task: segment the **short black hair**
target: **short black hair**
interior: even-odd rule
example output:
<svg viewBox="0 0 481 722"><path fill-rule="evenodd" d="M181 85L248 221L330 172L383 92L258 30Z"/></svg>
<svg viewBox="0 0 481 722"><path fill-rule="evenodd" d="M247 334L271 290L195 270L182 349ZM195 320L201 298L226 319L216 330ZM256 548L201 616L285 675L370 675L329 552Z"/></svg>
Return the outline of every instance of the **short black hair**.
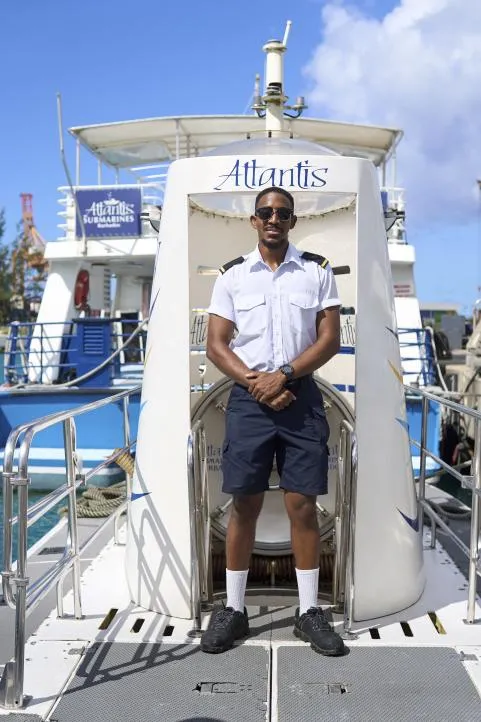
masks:
<svg viewBox="0 0 481 722"><path fill-rule="evenodd" d="M258 204L262 197L270 193L277 193L282 195L287 198L290 202L292 210L294 210L294 200L293 195L283 188L273 186L268 188L261 190L256 197L255 202L255 208L257 208Z"/></svg>

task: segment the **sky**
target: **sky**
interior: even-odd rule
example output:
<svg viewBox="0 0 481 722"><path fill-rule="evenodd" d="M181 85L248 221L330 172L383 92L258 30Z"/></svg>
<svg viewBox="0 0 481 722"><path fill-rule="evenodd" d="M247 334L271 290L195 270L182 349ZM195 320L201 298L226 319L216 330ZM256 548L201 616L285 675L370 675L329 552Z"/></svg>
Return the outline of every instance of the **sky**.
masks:
<svg viewBox="0 0 481 722"><path fill-rule="evenodd" d="M270 38L282 38L287 19L293 21L285 63L285 89L292 98L304 94L309 105L307 116L391 126L405 131L398 153L398 183L406 188L407 240L415 246L417 292L421 301L457 302L467 314L481 291L481 206L476 181L481 174L481 3L470 0L294 0L192 1L177 3L158 0L83 0L79 3L54 0L2 0L0 6L0 205L7 213L7 239L13 238L21 214L19 193L33 193L36 226L47 241L57 238L58 185L66 185L58 148L56 93L61 91L65 127L164 115L189 114L243 113L249 105L255 74L264 70L263 44ZM81 182L96 182L96 166L83 155ZM68 136L65 147L72 171L74 166L74 143Z"/></svg>

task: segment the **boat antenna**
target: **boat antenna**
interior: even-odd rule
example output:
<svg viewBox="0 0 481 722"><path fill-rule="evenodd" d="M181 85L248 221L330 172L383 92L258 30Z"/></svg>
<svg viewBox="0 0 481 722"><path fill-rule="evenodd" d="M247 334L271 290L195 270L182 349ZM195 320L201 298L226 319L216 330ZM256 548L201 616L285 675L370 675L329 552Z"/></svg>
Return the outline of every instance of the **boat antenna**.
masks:
<svg viewBox="0 0 481 722"><path fill-rule="evenodd" d="M74 190L68 166L65 155L64 146L63 128L62 109L62 104L61 93L57 92L57 108L58 126L59 134L60 152L62 163L65 173L73 202L75 206L77 219L81 230L82 252L83 255L87 255L87 243L84 223L82 217Z"/></svg>
<svg viewBox="0 0 481 722"><path fill-rule="evenodd" d="M256 73L255 78L254 89L243 111L244 116L249 109L256 110L257 107L263 109L262 102L262 98L260 92L260 74Z"/></svg>
<svg viewBox="0 0 481 722"><path fill-rule="evenodd" d="M298 96L294 105L286 105L288 98L284 93L283 66L283 55L287 48L287 43L293 21L287 20L283 40L269 40L263 47L266 57L265 80L265 96L260 96L259 84L256 75L256 81L252 108L260 118L265 118L267 132L270 138L283 132L284 118L297 119L307 107L304 97ZM293 114L287 111L294 111Z"/></svg>
<svg viewBox="0 0 481 722"><path fill-rule="evenodd" d="M251 109L255 111L260 117L264 117L263 112L265 108L260 90L260 74L256 74L255 79L254 88L254 92L252 98L252 102Z"/></svg>

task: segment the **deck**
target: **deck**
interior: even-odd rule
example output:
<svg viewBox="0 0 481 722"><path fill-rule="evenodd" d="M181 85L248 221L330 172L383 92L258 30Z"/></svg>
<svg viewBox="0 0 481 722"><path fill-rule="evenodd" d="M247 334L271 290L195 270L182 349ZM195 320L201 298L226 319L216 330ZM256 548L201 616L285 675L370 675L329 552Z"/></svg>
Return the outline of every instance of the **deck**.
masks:
<svg viewBox="0 0 481 722"><path fill-rule="evenodd" d="M357 639L347 642L349 654L342 658L326 658L316 654L291 634L296 600L291 591L271 592L267 589L250 589L247 600L252 637L223 655L203 655L198 646L198 638L190 638L191 621L176 620L135 607L130 602L123 572L124 547L108 542L84 571L82 581L83 620L58 619L54 610L40 624L27 642L25 692L32 697L22 714L10 715L18 722L49 719L64 722L101 717L104 722L158 721L173 722L222 722L258 720L308 722L312 720L370 722L383 719L475 722L481 718L481 624L465 625L466 579L441 546L429 549L427 532L425 558L428 582L421 600L401 615L395 615L356 626ZM65 598L66 614L73 614L71 592ZM342 620L334 615L333 623L339 627ZM481 619L481 609L478 605L477 617Z"/></svg>

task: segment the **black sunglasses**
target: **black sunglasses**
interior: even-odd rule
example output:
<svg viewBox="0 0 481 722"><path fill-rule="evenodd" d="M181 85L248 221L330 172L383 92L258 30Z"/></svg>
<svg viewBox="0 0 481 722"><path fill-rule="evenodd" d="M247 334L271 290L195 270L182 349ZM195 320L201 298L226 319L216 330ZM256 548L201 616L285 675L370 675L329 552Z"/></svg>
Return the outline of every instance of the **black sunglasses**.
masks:
<svg viewBox="0 0 481 722"><path fill-rule="evenodd" d="M293 214L293 209L285 207L276 208L272 208L268 206L264 206L255 209L255 214L260 220L265 221L269 220L276 212L279 221L283 222L289 220Z"/></svg>

